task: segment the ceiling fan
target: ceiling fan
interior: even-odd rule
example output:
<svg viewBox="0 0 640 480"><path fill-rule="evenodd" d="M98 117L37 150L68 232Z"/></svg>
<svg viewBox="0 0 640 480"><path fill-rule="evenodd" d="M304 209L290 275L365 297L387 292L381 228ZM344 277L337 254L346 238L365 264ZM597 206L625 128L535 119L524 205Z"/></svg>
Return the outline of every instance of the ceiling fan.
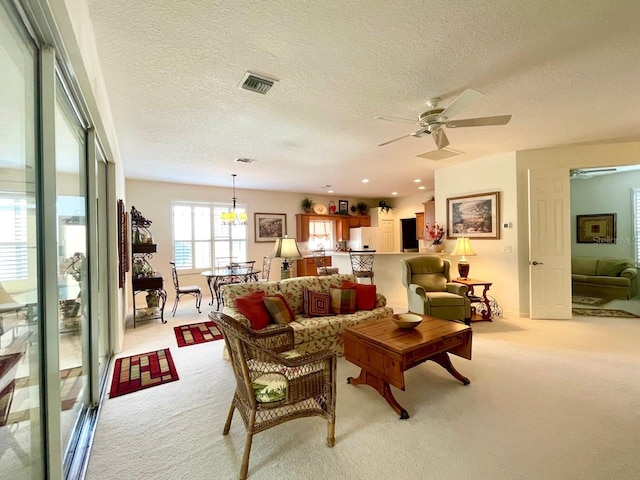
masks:
<svg viewBox="0 0 640 480"><path fill-rule="evenodd" d="M585 179L592 178L592 173L614 172L618 170L615 168L604 168L602 169L587 169L589 170L581 169L574 169L570 170L570 179Z"/></svg>
<svg viewBox="0 0 640 480"><path fill-rule="evenodd" d="M438 107L440 98L429 99L426 103L428 110L419 115L417 121L401 117L387 116L375 116L377 120L398 121L417 124L420 128L413 132L380 144L377 146L384 146L394 142L411 136L419 138L431 134L439 151L449 145L449 141L442 127L453 128L480 126L506 125L510 120L512 115L506 115L456 120L449 120L461 112L483 95L479 92L468 88L445 108ZM428 157L428 152L419 156Z"/></svg>

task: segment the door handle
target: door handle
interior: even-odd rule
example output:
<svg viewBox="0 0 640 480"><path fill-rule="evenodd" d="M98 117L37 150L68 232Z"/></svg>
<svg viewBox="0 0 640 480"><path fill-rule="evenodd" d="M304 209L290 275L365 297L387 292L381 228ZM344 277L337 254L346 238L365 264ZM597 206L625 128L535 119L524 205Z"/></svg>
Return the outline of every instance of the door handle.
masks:
<svg viewBox="0 0 640 480"><path fill-rule="evenodd" d="M541 262L534 261L530 263L535 266L536 265L543 265L543 263Z"/></svg>

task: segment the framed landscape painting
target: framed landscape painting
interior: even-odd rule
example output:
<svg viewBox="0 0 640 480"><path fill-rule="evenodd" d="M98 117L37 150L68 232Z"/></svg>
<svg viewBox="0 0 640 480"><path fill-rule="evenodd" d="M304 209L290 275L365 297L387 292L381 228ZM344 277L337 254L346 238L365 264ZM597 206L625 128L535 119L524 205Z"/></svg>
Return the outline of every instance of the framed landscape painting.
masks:
<svg viewBox="0 0 640 480"><path fill-rule="evenodd" d="M500 230L499 215L499 192L488 193L448 198L447 201L447 238L451 239L461 237L485 239L498 239Z"/></svg>
<svg viewBox="0 0 640 480"><path fill-rule="evenodd" d="M616 244L616 213L608 213L606 214L580 215L576 215L576 221L577 243Z"/></svg>
<svg viewBox="0 0 640 480"><path fill-rule="evenodd" d="M276 213L254 213L255 235L255 243L262 243L273 242L275 239L283 237L287 234L286 218L286 214Z"/></svg>

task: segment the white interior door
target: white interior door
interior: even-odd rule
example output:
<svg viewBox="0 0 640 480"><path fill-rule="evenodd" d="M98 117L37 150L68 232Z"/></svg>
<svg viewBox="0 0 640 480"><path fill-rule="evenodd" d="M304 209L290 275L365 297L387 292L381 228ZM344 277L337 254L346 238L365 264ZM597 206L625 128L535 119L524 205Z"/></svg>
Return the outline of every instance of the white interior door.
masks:
<svg viewBox="0 0 640 480"><path fill-rule="evenodd" d="M567 168L533 170L529 170L529 253L530 303L531 318L560 319L571 319L571 277L570 208L569 172Z"/></svg>
<svg viewBox="0 0 640 480"><path fill-rule="evenodd" d="M380 223L382 252L393 252L393 220L381 220Z"/></svg>

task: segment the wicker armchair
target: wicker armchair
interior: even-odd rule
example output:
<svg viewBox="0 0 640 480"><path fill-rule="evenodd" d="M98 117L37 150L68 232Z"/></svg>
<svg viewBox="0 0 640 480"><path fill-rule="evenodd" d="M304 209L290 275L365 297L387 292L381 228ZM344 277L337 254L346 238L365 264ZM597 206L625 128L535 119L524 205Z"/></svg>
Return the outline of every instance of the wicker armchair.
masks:
<svg viewBox="0 0 640 480"><path fill-rule="evenodd" d="M333 447L335 440L336 366L336 354L327 351L302 356L293 350L293 330L286 325L274 325L258 331L254 331L232 318L220 312L211 311L209 317L222 332L228 349L237 385L223 432L224 436L229 433L234 410L238 410L245 425L246 437L245 449L239 479L246 479L253 435L272 427L293 419L312 416L321 416L327 420L327 446Z"/></svg>

